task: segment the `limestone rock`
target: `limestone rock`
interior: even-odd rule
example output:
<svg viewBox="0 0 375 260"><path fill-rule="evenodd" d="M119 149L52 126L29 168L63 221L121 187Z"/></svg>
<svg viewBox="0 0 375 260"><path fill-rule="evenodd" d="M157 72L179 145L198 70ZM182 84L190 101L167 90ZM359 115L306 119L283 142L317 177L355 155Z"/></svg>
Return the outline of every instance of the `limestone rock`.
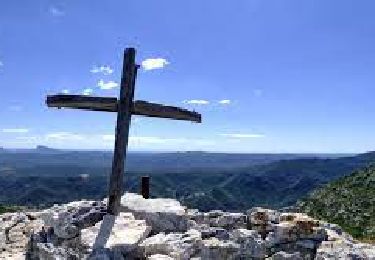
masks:
<svg viewBox="0 0 375 260"><path fill-rule="evenodd" d="M65 239L69 239L78 236L80 229L84 228L84 227L93 225L100 220L101 220L106 213L106 209L103 203L99 202L91 201L79 201L77 202L71 202L71 203L59 206L55 206L42 212L41 216L46 226L52 227L55 235L61 238Z"/></svg>
<svg viewBox="0 0 375 260"><path fill-rule="evenodd" d="M184 233L172 233L168 234L160 233L156 235L150 237L144 240L140 245L144 256L148 256L160 254L163 255L167 255L173 259L182 260L189 259L196 254L198 249L198 245L201 241L201 233L196 230L190 230Z"/></svg>
<svg viewBox="0 0 375 260"><path fill-rule="evenodd" d="M238 229L233 231L231 235L232 237L232 241L233 241L240 245L240 249L239 253L241 256L248 257L263 259L267 256L267 246L265 241L261 239L261 237L259 233L254 230L240 229Z"/></svg>
<svg viewBox="0 0 375 260"><path fill-rule="evenodd" d="M147 260L173 260L173 258L168 256L169 255L154 254L156 255L152 255L147 258Z"/></svg>
<svg viewBox="0 0 375 260"><path fill-rule="evenodd" d="M179 202L173 199L145 199L139 195L130 193L126 193L121 200L121 211L125 212L129 212L133 213L136 219L142 219L146 220L147 224L152 227L153 233L168 232L183 232L187 230L188 224L188 220L187 211L186 207L181 206Z"/></svg>
<svg viewBox="0 0 375 260"><path fill-rule="evenodd" d="M79 259L78 255L73 251L75 250L59 247L57 247L50 243L37 243L36 247L36 251L37 259L44 260L54 260L75 259Z"/></svg>
<svg viewBox="0 0 375 260"><path fill-rule="evenodd" d="M280 251L273 255L271 259L274 260L303 260L299 252L293 253L287 253L283 251Z"/></svg>
<svg viewBox="0 0 375 260"><path fill-rule="evenodd" d="M109 249L113 251L119 252L123 255L129 255L136 249L139 242L147 237L151 231L151 227L148 226L144 220L136 220L131 213L121 213L117 216L107 215L99 222L93 226L86 228L81 231L81 244L83 249L90 253L104 249Z"/></svg>
<svg viewBox="0 0 375 260"><path fill-rule="evenodd" d="M19 212L14 213L7 213L0 215L0 259L20 259L24 259L29 243L29 238L33 232L37 232L42 228L43 222L39 219L30 218L27 213Z"/></svg>
<svg viewBox="0 0 375 260"><path fill-rule="evenodd" d="M280 213L274 210L267 209L260 207L255 207L247 211L247 215L250 223L252 225L265 225L269 223L279 223Z"/></svg>
<svg viewBox="0 0 375 260"><path fill-rule="evenodd" d="M225 212L220 210L216 210L205 213L194 210L189 210L188 213L189 219L194 221L198 224L203 224L214 227L221 227L226 229L245 228L247 224L246 219L246 215L242 213L237 213Z"/></svg>
<svg viewBox="0 0 375 260"><path fill-rule="evenodd" d="M0 214L0 259L53 260L57 259L110 260L132 260L136 259L167 260L254 259L314 259L318 260L329 259L375 259L375 246L357 242L337 226L313 219L304 214L278 211L259 208L253 208L245 213L234 213L217 210L208 212L200 212L196 210L188 210L173 199L146 199L134 194L126 194L122 199L122 211L117 217L106 214L105 202L85 201L74 202L34 213L26 212Z"/></svg>
<svg viewBox="0 0 375 260"><path fill-rule="evenodd" d="M317 250L316 260L323 260L346 259L375 259L375 246L367 244L359 243L354 243L347 241L342 241L338 240L336 241L323 241Z"/></svg>
<svg viewBox="0 0 375 260"><path fill-rule="evenodd" d="M201 258L204 259L228 260L230 260L235 259L238 255L240 249L240 245L229 240L227 241L223 241L216 238L209 238L211 239L204 240L202 241L201 246Z"/></svg>

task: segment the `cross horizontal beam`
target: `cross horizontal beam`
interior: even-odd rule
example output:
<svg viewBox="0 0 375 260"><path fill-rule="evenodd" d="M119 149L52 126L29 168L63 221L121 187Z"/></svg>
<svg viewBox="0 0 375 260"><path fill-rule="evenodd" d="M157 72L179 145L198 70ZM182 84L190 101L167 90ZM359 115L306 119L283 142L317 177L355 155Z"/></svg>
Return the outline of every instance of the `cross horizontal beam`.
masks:
<svg viewBox="0 0 375 260"><path fill-rule="evenodd" d="M93 111L114 112L118 112L118 99L110 97L100 97L80 95L69 95L61 94L59 95L51 95L47 96L46 103L48 107L66 108L88 110ZM199 113L181 108L172 106L168 106L144 101L134 101L132 113L134 115L140 115L150 117L166 118L170 119L196 122L201 124L201 116Z"/></svg>

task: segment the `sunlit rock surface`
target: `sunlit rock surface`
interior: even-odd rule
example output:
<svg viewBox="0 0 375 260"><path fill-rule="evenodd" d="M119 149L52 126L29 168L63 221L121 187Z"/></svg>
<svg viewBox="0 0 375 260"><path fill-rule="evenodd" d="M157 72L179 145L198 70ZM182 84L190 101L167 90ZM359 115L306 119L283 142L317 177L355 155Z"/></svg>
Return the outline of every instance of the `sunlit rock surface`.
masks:
<svg viewBox="0 0 375 260"><path fill-rule="evenodd" d="M144 219L152 228L153 233L165 232L182 231L187 231L187 223L188 219L186 207L181 206L181 205L178 201L171 199L145 199L139 195L130 193L126 193L121 200L121 205L122 211L127 212L133 213L136 218L140 219Z"/></svg>
<svg viewBox="0 0 375 260"><path fill-rule="evenodd" d="M86 252L92 255L93 254L98 251L103 251L103 249L114 251L120 255L127 256L132 254L137 248L138 244L148 236L151 230L151 227L146 225L145 220L135 220L133 215L130 213L120 213L118 216L106 215L103 220L92 226L85 229L81 230L81 244L83 248L86 248Z"/></svg>
<svg viewBox="0 0 375 260"><path fill-rule="evenodd" d="M0 216L0 259L39 259L43 260L66 259L117 259L184 260L190 259L201 260L216 259L220 260L235 259L274 259L278 260L289 259L297 260L302 259L375 259L375 245L358 243L338 226L313 219L303 213L281 212L257 207L242 213L234 213L219 211L202 212L192 209L187 209L174 199L144 199L139 195L128 193L123 195L121 213L117 216L106 215L106 201L78 201L63 205L58 205L40 212L7 213Z"/></svg>

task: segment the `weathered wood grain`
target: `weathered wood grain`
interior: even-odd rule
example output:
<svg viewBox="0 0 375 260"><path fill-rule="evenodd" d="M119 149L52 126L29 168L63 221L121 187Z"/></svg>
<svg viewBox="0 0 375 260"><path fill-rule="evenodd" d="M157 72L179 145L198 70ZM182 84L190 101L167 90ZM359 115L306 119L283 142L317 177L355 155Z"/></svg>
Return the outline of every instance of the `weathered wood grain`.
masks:
<svg viewBox="0 0 375 260"><path fill-rule="evenodd" d="M47 97L46 103L48 107L79 109L94 111L113 112L117 112L118 101L117 98L107 97L102 97L78 95L52 95ZM201 124L201 116L199 113L181 108L172 106L167 106L160 104L152 103L144 101L134 101L133 103L132 114L142 116L163 118L196 122Z"/></svg>
<svg viewBox="0 0 375 260"><path fill-rule="evenodd" d="M124 53L124 62L120 88L120 98L117 106L118 110L117 117L117 121L115 137L115 146L112 167L112 171L109 183L109 193L107 210L109 214L115 215L119 215L120 202L123 191L123 184L125 163L127 146L128 146L129 131L131 120L132 111L134 95L135 82L137 71L137 67L135 63L135 48L127 48Z"/></svg>

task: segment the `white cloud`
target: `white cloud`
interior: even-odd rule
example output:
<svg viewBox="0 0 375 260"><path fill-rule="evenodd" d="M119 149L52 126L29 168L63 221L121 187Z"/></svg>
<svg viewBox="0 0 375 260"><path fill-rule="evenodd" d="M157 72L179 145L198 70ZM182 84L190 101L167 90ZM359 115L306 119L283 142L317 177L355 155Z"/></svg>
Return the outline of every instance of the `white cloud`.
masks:
<svg viewBox="0 0 375 260"><path fill-rule="evenodd" d="M231 138L239 138L237 139L244 138L262 138L266 136L262 134L244 134L234 133L232 134L221 134L219 135Z"/></svg>
<svg viewBox="0 0 375 260"><path fill-rule="evenodd" d="M104 82L104 80L99 80L98 84L97 84L100 89L105 90L107 90L115 88L119 86L119 84L113 81Z"/></svg>
<svg viewBox="0 0 375 260"><path fill-rule="evenodd" d="M89 88L87 88L83 90L82 94L87 96L92 94L93 93L93 89Z"/></svg>
<svg viewBox="0 0 375 260"><path fill-rule="evenodd" d="M149 70L160 69L164 67L169 64L170 64L166 59L162 58L150 58L143 61L142 62L142 66L144 70Z"/></svg>
<svg viewBox="0 0 375 260"><path fill-rule="evenodd" d="M63 94L68 94L71 92L67 89L64 89L60 92Z"/></svg>
<svg viewBox="0 0 375 260"><path fill-rule="evenodd" d="M89 71L94 74L99 73L101 73L105 75L109 75L113 73L113 69L109 66L107 65L104 65L100 66L95 66Z"/></svg>
<svg viewBox="0 0 375 260"><path fill-rule="evenodd" d="M227 105L231 104L231 100L227 99L222 100L218 101L218 103L223 105Z"/></svg>
<svg viewBox="0 0 375 260"><path fill-rule="evenodd" d="M194 100L184 100L183 103L185 104L189 104L204 105L208 105L210 102L207 100L198 100L192 99Z"/></svg>
<svg viewBox="0 0 375 260"><path fill-rule="evenodd" d="M152 136L130 136L129 139L130 144L164 144L168 143L172 144L188 142L188 139L182 138L167 138ZM113 142L115 139L115 135L102 135L102 140L107 141Z"/></svg>
<svg viewBox="0 0 375 260"><path fill-rule="evenodd" d="M23 128L8 128L6 129L2 129L2 132L5 133L28 133L29 131L29 129Z"/></svg>
<svg viewBox="0 0 375 260"><path fill-rule="evenodd" d="M5 128L7 129L2 129L2 132L5 133L25 133L29 132L29 129L23 128Z"/></svg>
<svg viewBox="0 0 375 260"><path fill-rule="evenodd" d="M57 132L53 133L50 133L45 135L45 139L47 140L64 141L78 141L83 140L86 138L82 135L76 134L68 132Z"/></svg>
<svg viewBox="0 0 375 260"><path fill-rule="evenodd" d="M172 147L178 145L182 145L187 148L191 146L211 146L216 144L213 140L194 138L169 138L153 136L129 136L129 145L133 147L139 147L152 145L152 147ZM101 139L108 144L112 145L115 139L115 135L111 134L106 135L101 135Z"/></svg>
<svg viewBox="0 0 375 260"><path fill-rule="evenodd" d="M0 59L0 67L4 66L4 64Z"/></svg>
<svg viewBox="0 0 375 260"><path fill-rule="evenodd" d="M14 139L20 140L18 141L22 141L22 143L38 143L40 140L40 138L36 136L18 136Z"/></svg>
<svg viewBox="0 0 375 260"><path fill-rule="evenodd" d="M26 135L17 136L5 142L6 143L20 147L41 145L45 145L58 148L81 149L113 149L113 146L115 138L115 134L89 134L66 132L51 132L45 134L30 136ZM129 147L137 149L180 149L184 150L199 149L199 147L211 147L216 144L215 141L207 139L201 138L168 137L150 136L129 136Z"/></svg>
<svg viewBox="0 0 375 260"><path fill-rule="evenodd" d="M49 13L50 11L51 15L57 17L64 16L65 14L61 9L54 6L52 6L49 9Z"/></svg>

